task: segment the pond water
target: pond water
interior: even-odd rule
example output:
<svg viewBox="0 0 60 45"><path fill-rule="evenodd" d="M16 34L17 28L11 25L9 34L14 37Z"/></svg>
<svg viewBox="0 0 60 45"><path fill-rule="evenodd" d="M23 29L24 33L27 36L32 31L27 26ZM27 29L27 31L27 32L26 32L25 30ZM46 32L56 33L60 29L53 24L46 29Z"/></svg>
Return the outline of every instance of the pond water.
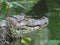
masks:
<svg viewBox="0 0 60 45"><path fill-rule="evenodd" d="M22 44L22 42L21 44L19 38L18 40L11 43L9 44L12 45L45 45L46 42L47 44L48 38L48 33L49 31L46 27L42 29L39 31L35 31L27 34L24 36L30 37L32 39L31 42Z"/></svg>
<svg viewBox="0 0 60 45"><path fill-rule="evenodd" d="M49 21L49 23L48 28L50 32L49 35L49 39L52 40L57 40L55 39L59 40L60 38L60 17L58 13L59 12L55 12L53 16L52 12L49 17L48 15Z"/></svg>

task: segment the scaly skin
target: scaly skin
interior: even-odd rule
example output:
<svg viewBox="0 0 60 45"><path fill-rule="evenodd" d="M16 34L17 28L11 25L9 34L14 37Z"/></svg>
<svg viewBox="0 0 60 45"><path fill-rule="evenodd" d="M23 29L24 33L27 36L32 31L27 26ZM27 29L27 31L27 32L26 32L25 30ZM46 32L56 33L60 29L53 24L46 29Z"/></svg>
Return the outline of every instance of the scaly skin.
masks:
<svg viewBox="0 0 60 45"><path fill-rule="evenodd" d="M44 17L40 19L35 19L28 17L30 16L25 16L24 14L22 15L15 15L12 17L7 17L6 20L3 20L0 25L0 45L8 45L10 41L11 42L12 42L17 39L20 38L20 35L19 35L22 31L22 34L25 34L39 29L39 30L48 25L48 21L49 22L47 17ZM20 32L20 30L21 30L21 31Z"/></svg>
<svg viewBox="0 0 60 45"><path fill-rule="evenodd" d="M7 28L2 28L4 29L0 29L0 45L7 45L8 43L8 39L6 38L8 38L7 34L9 33L6 32L9 32L5 29Z"/></svg>

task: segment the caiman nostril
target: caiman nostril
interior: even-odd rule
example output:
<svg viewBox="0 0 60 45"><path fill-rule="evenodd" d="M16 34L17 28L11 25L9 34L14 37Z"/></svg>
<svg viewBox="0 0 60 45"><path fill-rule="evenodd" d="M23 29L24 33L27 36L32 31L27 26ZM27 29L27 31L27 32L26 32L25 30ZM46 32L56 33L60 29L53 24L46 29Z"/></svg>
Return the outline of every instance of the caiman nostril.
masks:
<svg viewBox="0 0 60 45"><path fill-rule="evenodd" d="M20 21L17 22L20 23Z"/></svg>

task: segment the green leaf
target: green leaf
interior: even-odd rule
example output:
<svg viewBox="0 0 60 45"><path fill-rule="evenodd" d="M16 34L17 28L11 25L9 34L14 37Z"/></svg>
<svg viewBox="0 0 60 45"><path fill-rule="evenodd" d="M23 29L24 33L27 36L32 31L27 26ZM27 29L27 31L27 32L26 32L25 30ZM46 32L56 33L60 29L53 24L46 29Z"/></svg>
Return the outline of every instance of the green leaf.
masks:
<svg viewBox="0 0 60 45"><path fill-rule="evenodd" d="M25 43L27 42L23 39L21 39L21 43Z"/></svg>
<svg viewBox="0 0 60 45"><path fill-rule="evenodd" d="M17 2L12 2L12 3L25 9L25 7Z"/></svg>
<svg viewBox="0 0 60 45"><path fill-rule="evenodd" d="M14 5L11 3L13 2L6 2L6 3L11 9Z"/></svg>
<svg viewBox="0 0 60 45"><path fill-rule="evenodd" d="M2 4L2 8L1 8L3 13L5 13L7 9L6 8L6 2L3 2Z"/></svg>

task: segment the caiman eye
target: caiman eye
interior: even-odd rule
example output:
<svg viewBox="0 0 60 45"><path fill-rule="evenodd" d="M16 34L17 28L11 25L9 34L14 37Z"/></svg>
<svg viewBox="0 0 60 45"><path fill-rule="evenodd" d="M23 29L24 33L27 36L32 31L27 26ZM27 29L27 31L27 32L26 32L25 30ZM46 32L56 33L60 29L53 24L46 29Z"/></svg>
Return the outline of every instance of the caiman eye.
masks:
<svg viewBox="0 0 60 45"><path fill-rule="evenodd" d="M16 29L19 30L19 29L20 28Z"/></svg>
<svg viewBox="0 0 60 45"><path fill-rule="evenodd" d="M17 22L20 23L20 21Z"/></svg>

